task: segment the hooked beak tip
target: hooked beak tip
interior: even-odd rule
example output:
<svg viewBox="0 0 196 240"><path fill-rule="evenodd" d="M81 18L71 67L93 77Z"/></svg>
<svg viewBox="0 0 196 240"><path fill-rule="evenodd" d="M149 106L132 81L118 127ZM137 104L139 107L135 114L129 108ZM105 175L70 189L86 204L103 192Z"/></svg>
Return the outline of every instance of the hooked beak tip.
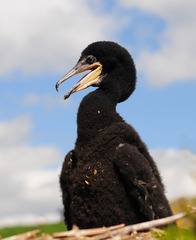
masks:
<svg viewBox="0 0 196 240"><path fill-rule="evenodd" d="M58 88L59 86L59 84L57 82L55 87L57 92L59 92Z"/></svg>

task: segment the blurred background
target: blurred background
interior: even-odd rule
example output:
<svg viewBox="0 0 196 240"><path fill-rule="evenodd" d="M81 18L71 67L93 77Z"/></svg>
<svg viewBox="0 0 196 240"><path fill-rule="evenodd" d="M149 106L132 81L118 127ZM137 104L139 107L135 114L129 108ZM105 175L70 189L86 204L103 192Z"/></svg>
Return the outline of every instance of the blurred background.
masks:
<svg viewBox="0 0 196 240"><path fill-rule="evenodd" d="M1 0L0 5L0 204L0 227L17 224L34 224L60 220L62 207L60 190L58 180L62 162L66 153L73 148L76 138L76 116L79 103L88 92L94 90L92 87L71 96L68 100L64 101L62 96L80 79L80 75L73 78L61 85L59 94L55 89L56 82L72 68L78 60L83 49L92 42L100 40L108 40L117 42L129 50L135 61L138 72L136 91L127 101L119 104L117 109L123 118L136 129L147 146L160 169L166 188L166 193L170 201L180 198L196 196L196 64L196 13L196 0L190 0L182 1L158 0L96 0L92 1L88 0L38 0L31 1L23 0Z"/></svg>

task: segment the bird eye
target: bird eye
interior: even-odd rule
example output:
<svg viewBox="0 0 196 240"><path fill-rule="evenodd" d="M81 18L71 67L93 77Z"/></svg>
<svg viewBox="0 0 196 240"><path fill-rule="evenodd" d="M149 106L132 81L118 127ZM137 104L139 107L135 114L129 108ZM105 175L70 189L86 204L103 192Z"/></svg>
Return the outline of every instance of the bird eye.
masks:
<svg viewBox="0 0 196 240"><path fill-rule="evenodd" d="M93 56L91 55L87 57L86 62L89 64L93 64L96 60L97 59Z"/></svg>

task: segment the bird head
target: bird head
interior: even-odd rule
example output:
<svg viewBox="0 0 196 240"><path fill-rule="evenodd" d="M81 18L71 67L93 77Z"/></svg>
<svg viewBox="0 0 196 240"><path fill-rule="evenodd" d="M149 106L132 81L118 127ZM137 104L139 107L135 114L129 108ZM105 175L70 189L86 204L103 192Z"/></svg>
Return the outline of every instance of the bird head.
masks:
<svg viewBox="0 0 196 240"><path fill-rule="evenodd" d="M75 75L86 71L90 71L81 79L65 94L64 99L66 99L73 93L80 91L89 87L90 86L94 86L98 87L102 89L108 93L113 93L118 102L126 100L131 94L134 91L136 82L136 71L134 63L130 55L127 50L116 43L112 42L104 41L91 43L87 48L84 49L79 60L75 66L63 77L57 82L56 86L56 90L58 91L59 85L68 79Z"/></svg>

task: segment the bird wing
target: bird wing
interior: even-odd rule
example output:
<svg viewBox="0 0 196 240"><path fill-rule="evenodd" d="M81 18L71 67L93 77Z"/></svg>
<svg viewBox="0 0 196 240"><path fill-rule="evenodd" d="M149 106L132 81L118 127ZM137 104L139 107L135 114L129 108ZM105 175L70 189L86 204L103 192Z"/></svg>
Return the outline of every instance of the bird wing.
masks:
<svg viewBox="0 0 196 240"><path fill-rule="evenodd" d="M73 226L69 226L69 203L70 205L69 198L69 194L68 187L67 185L69 181L69 177L76 161L74 154L74 150L72 150L68 152L65 158L63 163L61 172L60 177L60 185L62 192L62 196L63 200L65 221L69 230Z"/></svg>
<svg viewBox="0 0 196 240"><path fill-rule="evenodd" d="M152 220L156 218L155 213L153 209L152 199L153 190L154 192L153 186L157 186L158 182L148 161L145 158L139 151L137 147L126 143L118 146L116 150L116 154L114 160L114 164L130 197L130 198L134 199L137 203L141 213L145 216L147 220Z"/></svg>
<svg viewBox="0 0 196 240"><path fill-rule="evenodd" d="M73 165L75 162L74 150L70 150L72 151L69 151L65 157L63 164L62 169L61 175L63 175L62 178L64 175L68 176L69 172L72 170L73 166Z"/></svg>

